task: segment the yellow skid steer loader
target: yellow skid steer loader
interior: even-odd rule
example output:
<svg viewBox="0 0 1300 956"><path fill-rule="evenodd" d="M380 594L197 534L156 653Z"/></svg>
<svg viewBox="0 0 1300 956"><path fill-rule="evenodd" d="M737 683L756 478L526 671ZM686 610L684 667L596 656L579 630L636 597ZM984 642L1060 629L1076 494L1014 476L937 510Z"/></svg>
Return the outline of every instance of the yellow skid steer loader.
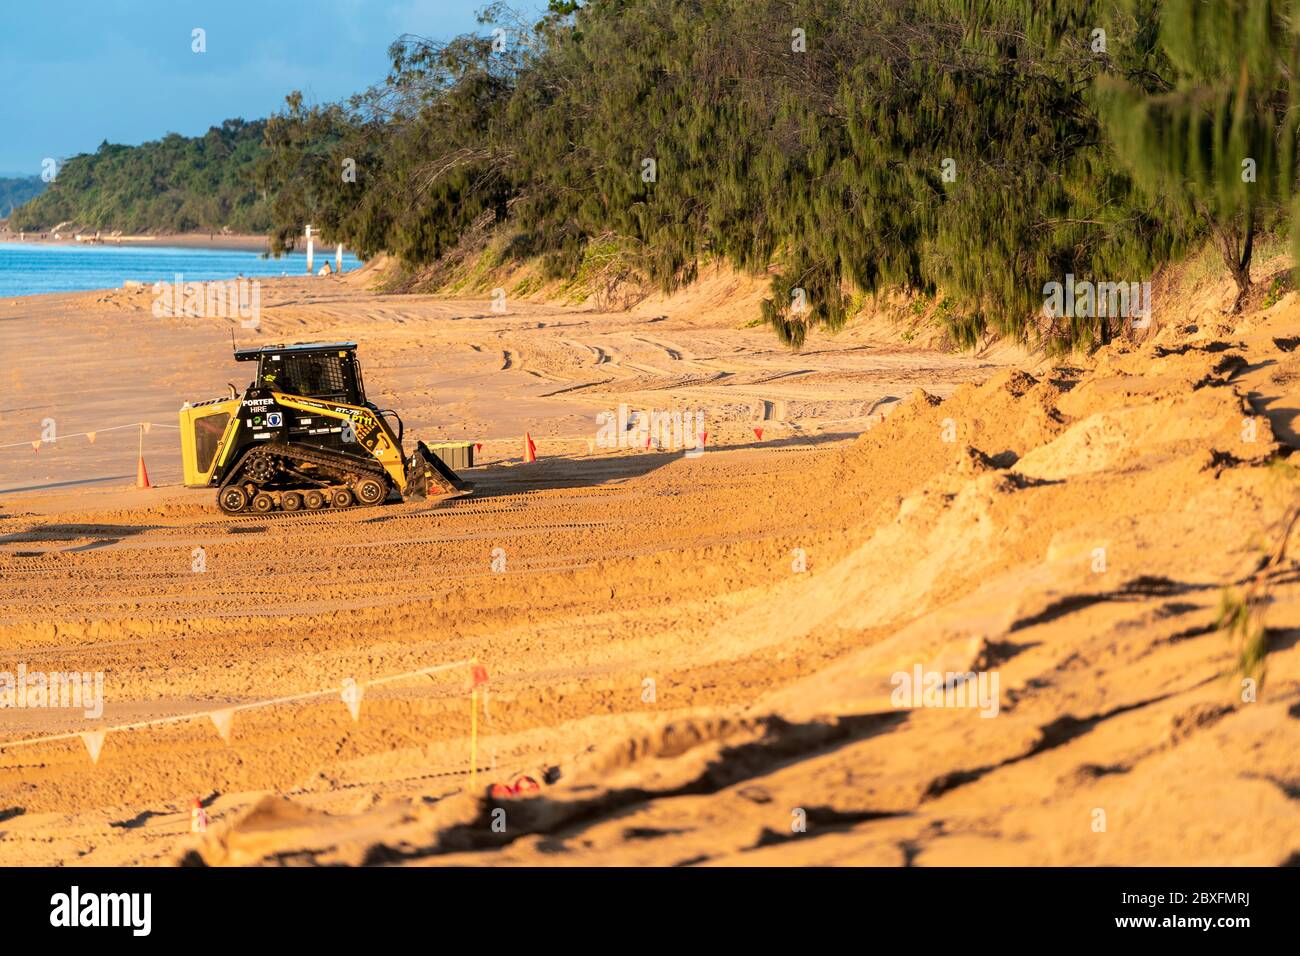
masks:
<svg viewBox="0 0 1300 956"><path fill-rule="evenodd" d="M214 487L220 509L229 514L378 505L390 499L455 496L469 491L442 456L453 457L460 467L472 467L473 444L464 441L430 448L420 441L408 457L403 449L403 423L394 410L381 410L366 399L355 342L279 345L235 350L235 360L257 362L256 380L240 395L232 385L230 397L186 404L180 411L184 482L189 487Z"/></svg>

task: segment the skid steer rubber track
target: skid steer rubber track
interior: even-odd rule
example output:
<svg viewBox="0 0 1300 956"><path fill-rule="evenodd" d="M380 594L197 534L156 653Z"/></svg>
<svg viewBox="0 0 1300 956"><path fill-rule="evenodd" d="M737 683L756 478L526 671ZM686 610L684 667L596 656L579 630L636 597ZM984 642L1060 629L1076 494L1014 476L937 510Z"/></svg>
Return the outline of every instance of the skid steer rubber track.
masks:
<svg viewBox="0 0 1300 956"><path fill-rule="evenodd" d="M222 511L231 515L247 512L264 513L275 511L314 511L326 508L379 505L388 497L391 485L388 475L378 463L349 455L291 443L273 443L254 447L245 452L217 492L217 504Z"/></svg>

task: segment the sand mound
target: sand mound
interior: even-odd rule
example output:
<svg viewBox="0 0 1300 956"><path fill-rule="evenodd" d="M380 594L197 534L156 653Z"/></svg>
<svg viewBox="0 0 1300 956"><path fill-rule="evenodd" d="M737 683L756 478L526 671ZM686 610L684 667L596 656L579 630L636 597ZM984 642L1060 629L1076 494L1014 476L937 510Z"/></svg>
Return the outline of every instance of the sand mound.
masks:
<svg viewBox="0 0 1300 956"><path fill-rule="evenodd" d="M464 793L421 809L372 842L374 813L320 830L310 853L303 850L303 815L244 821L205 862L273 861L287 854L300 861L549 863L568 855L584 862L966 862L1282 862L1300 849L1300 827L1286 791L1260 782L1294 773L1294 755L1276 734L1293 723L1300 662L1292 642L1272 655L1268 703L1243 704L1232 683L1229 649L1212 628L1219 587L1257 554L1257 534L1280 515L1269 461L1286 452L1234 377L1247 365L1238 351L1210 348L1110 350L1090 370L1041 380L1021 371L1000 372L981 385L960 386L946 402L919 389L884 422L785 487L790 497L812 496L852 533L818 573L766 584L766 600L725 613L692 647L695 661L739 661L751 655L838 646L833 658L734 711L694 711L619 737L557 768L554 785L514 799ZM900 707L895 697L898 675L914 670L958 675L952 688L994 672L1002 681L991 697L965 709ZM1103 841L1087 823L1098 806L1112 814ZM272 849L256 850L268 829L276 833ZM1158 784L1175 767L1177 787ZM1300 603L1280 613L1300 619Z"/></svg>

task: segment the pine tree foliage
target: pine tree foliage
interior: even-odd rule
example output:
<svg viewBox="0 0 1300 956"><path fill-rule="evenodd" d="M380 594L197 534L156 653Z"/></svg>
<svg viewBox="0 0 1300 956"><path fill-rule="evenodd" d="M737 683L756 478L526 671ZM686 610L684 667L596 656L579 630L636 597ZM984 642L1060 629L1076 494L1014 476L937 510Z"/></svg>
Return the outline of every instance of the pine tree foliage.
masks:
<svg viewBox="0 0 1300 956"><path fill-rule="evenodd" d="M394 46L388 81L344 104L305 108L298 97L268 127L263 183L273 194L277 234L287 244L308 221L367 256L385 250L416 269L437 261L488 226L506 238L509 257L540 256L550 276L575 276L593 244L618 251L645 280L669 291L694 278L706 260L773 275L763 315L783 341L799 347L811 329L843 326L855 297L899 288L942 298L939 314L956 341L970 347L990 332L1067 347L1105 342L1123 323L1114 316L1044 316L1044 286L1072 274L1079 280L1138 282L1239 210L1259 209L1251 195L1288 195L1292 164L1276 109L1290 102L1279 71L1294 35L1271 35L1280 0L1239 22L1192 0L715 0L563 0L538 23L524 23L500 5L485 11L482 32L441 45L410 36ZM1254 148L1264 189L1242 193L1210 159L1240 150ZM1211 101L1219 126L1171 119L1181 105ZM1191 203L1167 176L1176 155L1189 164L1182 178L1206 185ZM355 182L339 177L340 165L355 159Z"/></svg>
<svg viewBox="0 0 1300 956"><path fill-rule="evenodd" d="M271 210L254 183L254 173L264 156L263 139L265 122L230 119L199 137L189 138L174 134L135 147L104 143L93 153L72 157L58 169L56 177L42 194L15 210L9 225L12 230L39 231L69 221L84 229L134 233L218 231L224 228L246 233L266 232L272 224Z"/></svg>
<svg viewBox="0 0 1300 956"><path fill-rule="evenodd" d="M1167 0L1158 10L1158 83L1145 89L1112 77L1101 81L1099 95L1100 109L1119 158L1150 194L1180 197L1190 214L1206 222L1238 287L1237 309L1250 289L1250 266L1256 233L1279 226L1293 194L1296 174L1297 94L1291 80L1297 69L1296 5L1286 0Z"/></svg>
<svg viewBox="0 0 1300 956"><path fill-rule="evenodd" d="M0 219L8 219L15 209L39 195L44 191L46 184L39 175L28 177L0 177Z"/></svg>

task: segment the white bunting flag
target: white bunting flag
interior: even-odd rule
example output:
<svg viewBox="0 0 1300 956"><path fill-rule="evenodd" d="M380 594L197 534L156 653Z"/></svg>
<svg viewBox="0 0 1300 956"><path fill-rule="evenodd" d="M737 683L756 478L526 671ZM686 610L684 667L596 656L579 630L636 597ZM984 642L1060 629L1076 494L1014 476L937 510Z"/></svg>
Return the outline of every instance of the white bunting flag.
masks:
<svg viewBox="0 0 1300 956"><path fill-rule="evenodd" d="M208 713L210 718L220 736L225 743L229 744L232 729L233 717L235 712L234 708L228 708Z"/></svg>
<svg viewBox="0 0 1300 956"><path fill-rule="evenodd" d="M351 678L344 680L341 695L342 699L348 707L354 722L359 720L359 711L364 689L364 685L358 683Z"/></svg>
<svg viewBox="0 0 1300 956"><path fill-rule="evenodd" d="M92 763L97 764L101 753L106 736L106 731L102 730L90 731L79 733L89 753Z"/></svg>

